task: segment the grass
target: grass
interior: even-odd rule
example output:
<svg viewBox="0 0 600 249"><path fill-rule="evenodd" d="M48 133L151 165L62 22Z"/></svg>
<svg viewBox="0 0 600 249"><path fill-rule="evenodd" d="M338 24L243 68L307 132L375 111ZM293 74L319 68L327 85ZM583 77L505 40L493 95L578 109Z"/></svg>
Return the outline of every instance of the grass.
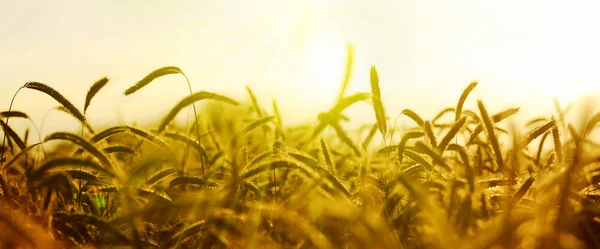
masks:
<svg viewBox="0 0 600 249"><path fill-rule="evenodd" d="M371 248L600 248L600 207L598 203L600 188L599 145L590 137L600 121L600 114L590 115L576 125L565 120L566 111L558 107L556 115L537 117L522 128L506 127L519 108L496 111L487 108L483 100L469 100L468 96L479 83L471 82L455 102L430 120L409 109L400 112L415 123L400 130L388 125L376 69L371 67L371 93L345 93L351 73L346 73L336 105L316 116L317 125L284 126L276 100L270 109L259 105L260 96L246 86L250 101L238 101L217 93L192 92L184 98L163 117L157 127L144 128L128 126L92 127L85 117L94 97L109 81L104 77L91 85L82 111L49 85L31 81L19 89L41 91L59 102L65 111L81 122L83 130L79 134L66 131L50 134L38 143L31 144L11 128L9 118L29 118L27 113L11 110L0 113L0 123L4 134L0 175L0 248ZM360 102L373 104L373 119L365 121L366 132L345 125L347 108ZM151 73L124 93L130 95L148 86L153 79L170 74L185 75L179 67L164 67ZM200 101L204 104L196 113L192 127L181 127L172 122L180 111ZM468 100L477 102L477 110L463 109ZM347 70L353 65L350 47ZM383 139L376 139L377 130Z"/></svg>

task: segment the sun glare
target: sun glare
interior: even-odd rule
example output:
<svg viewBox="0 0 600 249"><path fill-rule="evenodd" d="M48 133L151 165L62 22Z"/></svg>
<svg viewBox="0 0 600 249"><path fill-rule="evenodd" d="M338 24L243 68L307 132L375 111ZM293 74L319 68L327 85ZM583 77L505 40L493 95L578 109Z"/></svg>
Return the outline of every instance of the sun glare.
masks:
<svg viewBox="0 0 600 249"><path fill-rule="evenodd" d="M267 48L277 48L279 53L261 56L246 62L250 70L255 71L258 75L250 80L263 81L275 80L278 84L291 84L281 82L280 78L284 78L288 81L293 81L297 84L302 84L300 96L310 96L313 100L307 108L325 108L332 103L337 96L342 79L344 75L347 41L343 40L336 22L332 20L327 20L328 15L325 10L329 2L290 0L288 1L274 2L264 10L259 22L270 27L264 35L280 38L276 41L267 38L257 46ZM295 74L301 76L290 79L285 75L268 79L265 74L282 73L284 68L293 70ZM263 75L262 79L258 74ZM293 88L285 88L289 90Z"/></svg>
<svg viewBox="0 0 600 249"><path fill-rule="evenodd" d="M345 56L344 44L334 39L330 39L326 37L322 37L321 39L313 42L310 45L307 62L310 63L312 71L312 78L319 95L319 97L327 99L329 103L334 100L333 98L337 96L344 73L344 60Z"/></svg>

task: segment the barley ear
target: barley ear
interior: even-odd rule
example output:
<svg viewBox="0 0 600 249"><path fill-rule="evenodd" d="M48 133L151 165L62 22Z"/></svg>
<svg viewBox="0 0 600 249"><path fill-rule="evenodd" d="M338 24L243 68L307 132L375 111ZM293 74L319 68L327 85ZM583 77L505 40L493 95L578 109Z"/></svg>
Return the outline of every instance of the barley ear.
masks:
<svg viewBox="0 0 600 249"><path fill-rule="evenodd" d="M49 86L39 82L28 82L22 87L26 88L39 91L44 93L48 95L54 99L64 107L68 112L70 114L77 119L92 133L94 133L93 130L87 121L84 115L69 101L61 94L57 91Z"/></svg>
<svg viewBox="0 0 600 249"><path fill-rule="evenodd" d="M466 100L471 91L478 85L478 82L474 81L468 85L462 93L456 108L456 112L455 121L457 121L461 118L464 103Z"/></svg>
<svg viewBox="0 0 600 249"><path fill-rule="evenodd" d="M2 111L4 112L0 112L0 118L20 118L29 119L29 117L26 113L18 111Z"/></svg>
<svg viewBox="0 0 600 249"><path fill-rule="evenodd" d="M523 141L521 143L520 147L523 148L527 146L535 139L549 130L553 128L556 124L555 120L551 120L542 126L535 129L527 135Z"/></svg>
<svg viewBox="0 0 600 249"><path fill-rule="evenodd" d="M562 144L560 138L559 130L557 125L555 125L556 126L553 126L551 132L552 130L553 141L554 145L554 149L556 153L557 160L560 162L562 162L563 153L562 152ZM552 120L555 120L553 117Z"/></svg>
<svg viewBox="0 0 600 249"><path fill-rule="evenodd" d="M387 130L387 122L385 112L381 98L379 83L379 79L378 74L376 68L372 65L370 72L370 76L371 90L372 92L371 97L373 101L375 114L380 132L385 138Z"/></svg>
<svg viewBox="0 0 600 249"><path fill-rule="evenodd" d="M279 110L277 103L275 99L272 100L274 114L276 118L276 139L281 138L281 139L285 139L285 135L283 129L283 121L281 116Z"/></svg>
<svg viewBox="0 0 600 249"><path fill-rule="evenodd" d="M494 124L485 107L482 100L478 100L478 106L480 111L481 117L484 123L485 129L486 130L491 144L494 151L496 162L498 164L499 170L502 170L504 166L504 162L502 154L497 137L494 131Z"/></svg>
<svg viewBox="0 0 600 249"><path fill-rule="evenodd" d="M88 108L91 103L91 101L100 90L108 83L109 79L106 77L103 78L95 82L90 88L87 93L85 101L84 110L84 114L86 113Z"/></svg>
<svg viewBox="0 0 600 249"><path fill-rule="evenodd" d="M155 79L166 75L175 74L183 74L183 73L180 68L179 68L175 66L167 66L155 70L136 83L136 84L127 89L124 93L127 96L132 94L136 92L146 86L150 83Z"/></svg>
<svg viewBox="0 0 600 249"><path fill-rule="evenodd" d="M426 135L429 140L430 145L433 147L437 147L438 145L436 136L435 136L431 122L428 120L426 121L425 121L423 125L423 129Z"/></svg>
<svg viewBox="0 0 600 249"><path fill-rule="evenodd" d="M415 122L421 127L423 126L424 122L422 118L416 113L413 111L409 109L405 109L400 113L403 114L410 118Z"/></svg>
<svg viewBox="0 0 600 249"><path fill-rule="evenodd" d="M340 100L344 97L345 93L346 90L349 84L351 77L352 68L354 60L354 50L352 46L348 44L347 49L347 55L345 73L341 88L340 89L337 100L339 101Z"/></svg>
<svg viewBox="0 0 600 249"><path fill-rule="evenodd" d="M253 92L249 86L246 86L246 89L251 99L253 106L254 111L256 112L259 118L262 118L263 116L263 114L257 101L257 99Z"/></svg>
<svg viewBox="0 0 600 249"><path fill-rule="evenodd" d="M326 165L327 165L329 172L335 176L336 175L337 175L335 166L329 149L326 143L322 138L320 141L322 153L324 157Z"/></svg>

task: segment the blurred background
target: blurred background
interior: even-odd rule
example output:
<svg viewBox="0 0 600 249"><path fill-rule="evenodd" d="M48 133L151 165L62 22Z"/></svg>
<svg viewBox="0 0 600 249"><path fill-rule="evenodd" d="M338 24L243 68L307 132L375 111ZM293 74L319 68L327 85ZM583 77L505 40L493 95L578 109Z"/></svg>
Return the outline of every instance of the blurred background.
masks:
<svg viewBox="0 0 600 249"><path fill-rule="evenodd" d="M370 91L368 76L371 64L378 68L383 102L392 121L406 107L414 110L429 119L442 108L455 105L463 89L472 81L479 81L479 85L468 100L467 107L474 107L476 98L483 98L491 113L513 106L522 106L522 116L550 114L553 110L552 97L556 96L563 104L576 100L583 94L596 96L600 87L600 37L598 31L600 1L507 0L503 1L459 0L454 1L436 0L407 1L403 0L360 1L344 0L296 0L214 1L196 0L166 1L148 0L110 1L3 1L0 10L0 107L6 111L15 91L28 81L39 81L54 87L81 109L91 83L105 76L111 80L95 99L88 111L91 124L97 126L118 123L141 123L161 118L172 106L189 93L183 77L174 75L164 77L130 97L123 97L123 91L155 69L170 65L179 66L188 76L195 91L205 90L227 95L241 101L248 99L244 86L249 85L269 112L272 99L277 99L287 124L316 121L317 113L329 108L336 96L344 74L347 46L353 45L355 57L349 92ZM39 127L45 118L43 132L78 128L77 122L62 113L50 110L58 104L47 96L35 91L22 91L15 100L13 109L28 112ZM358 121L371 123L375 120L368 105L361 104L348 113Z"/></svg>

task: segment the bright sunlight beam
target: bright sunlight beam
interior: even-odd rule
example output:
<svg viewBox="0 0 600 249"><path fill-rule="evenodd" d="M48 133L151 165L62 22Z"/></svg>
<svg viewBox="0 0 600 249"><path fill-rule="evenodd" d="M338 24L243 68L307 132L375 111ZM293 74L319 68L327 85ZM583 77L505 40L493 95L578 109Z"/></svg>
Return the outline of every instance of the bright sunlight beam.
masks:
<svg viewBox="0 0 600 249"><path fill-rule="evenodd" d="M312 74L315 86L318 90L318 94L319 98L323 98L328 100L328 102L332 102L337 95L341 84L345 69L344 60L347 56L345 53L344 44L337 40L323 37L319 40L313 41L310 45L308 63L310 63L312 70Z"/></svg>

